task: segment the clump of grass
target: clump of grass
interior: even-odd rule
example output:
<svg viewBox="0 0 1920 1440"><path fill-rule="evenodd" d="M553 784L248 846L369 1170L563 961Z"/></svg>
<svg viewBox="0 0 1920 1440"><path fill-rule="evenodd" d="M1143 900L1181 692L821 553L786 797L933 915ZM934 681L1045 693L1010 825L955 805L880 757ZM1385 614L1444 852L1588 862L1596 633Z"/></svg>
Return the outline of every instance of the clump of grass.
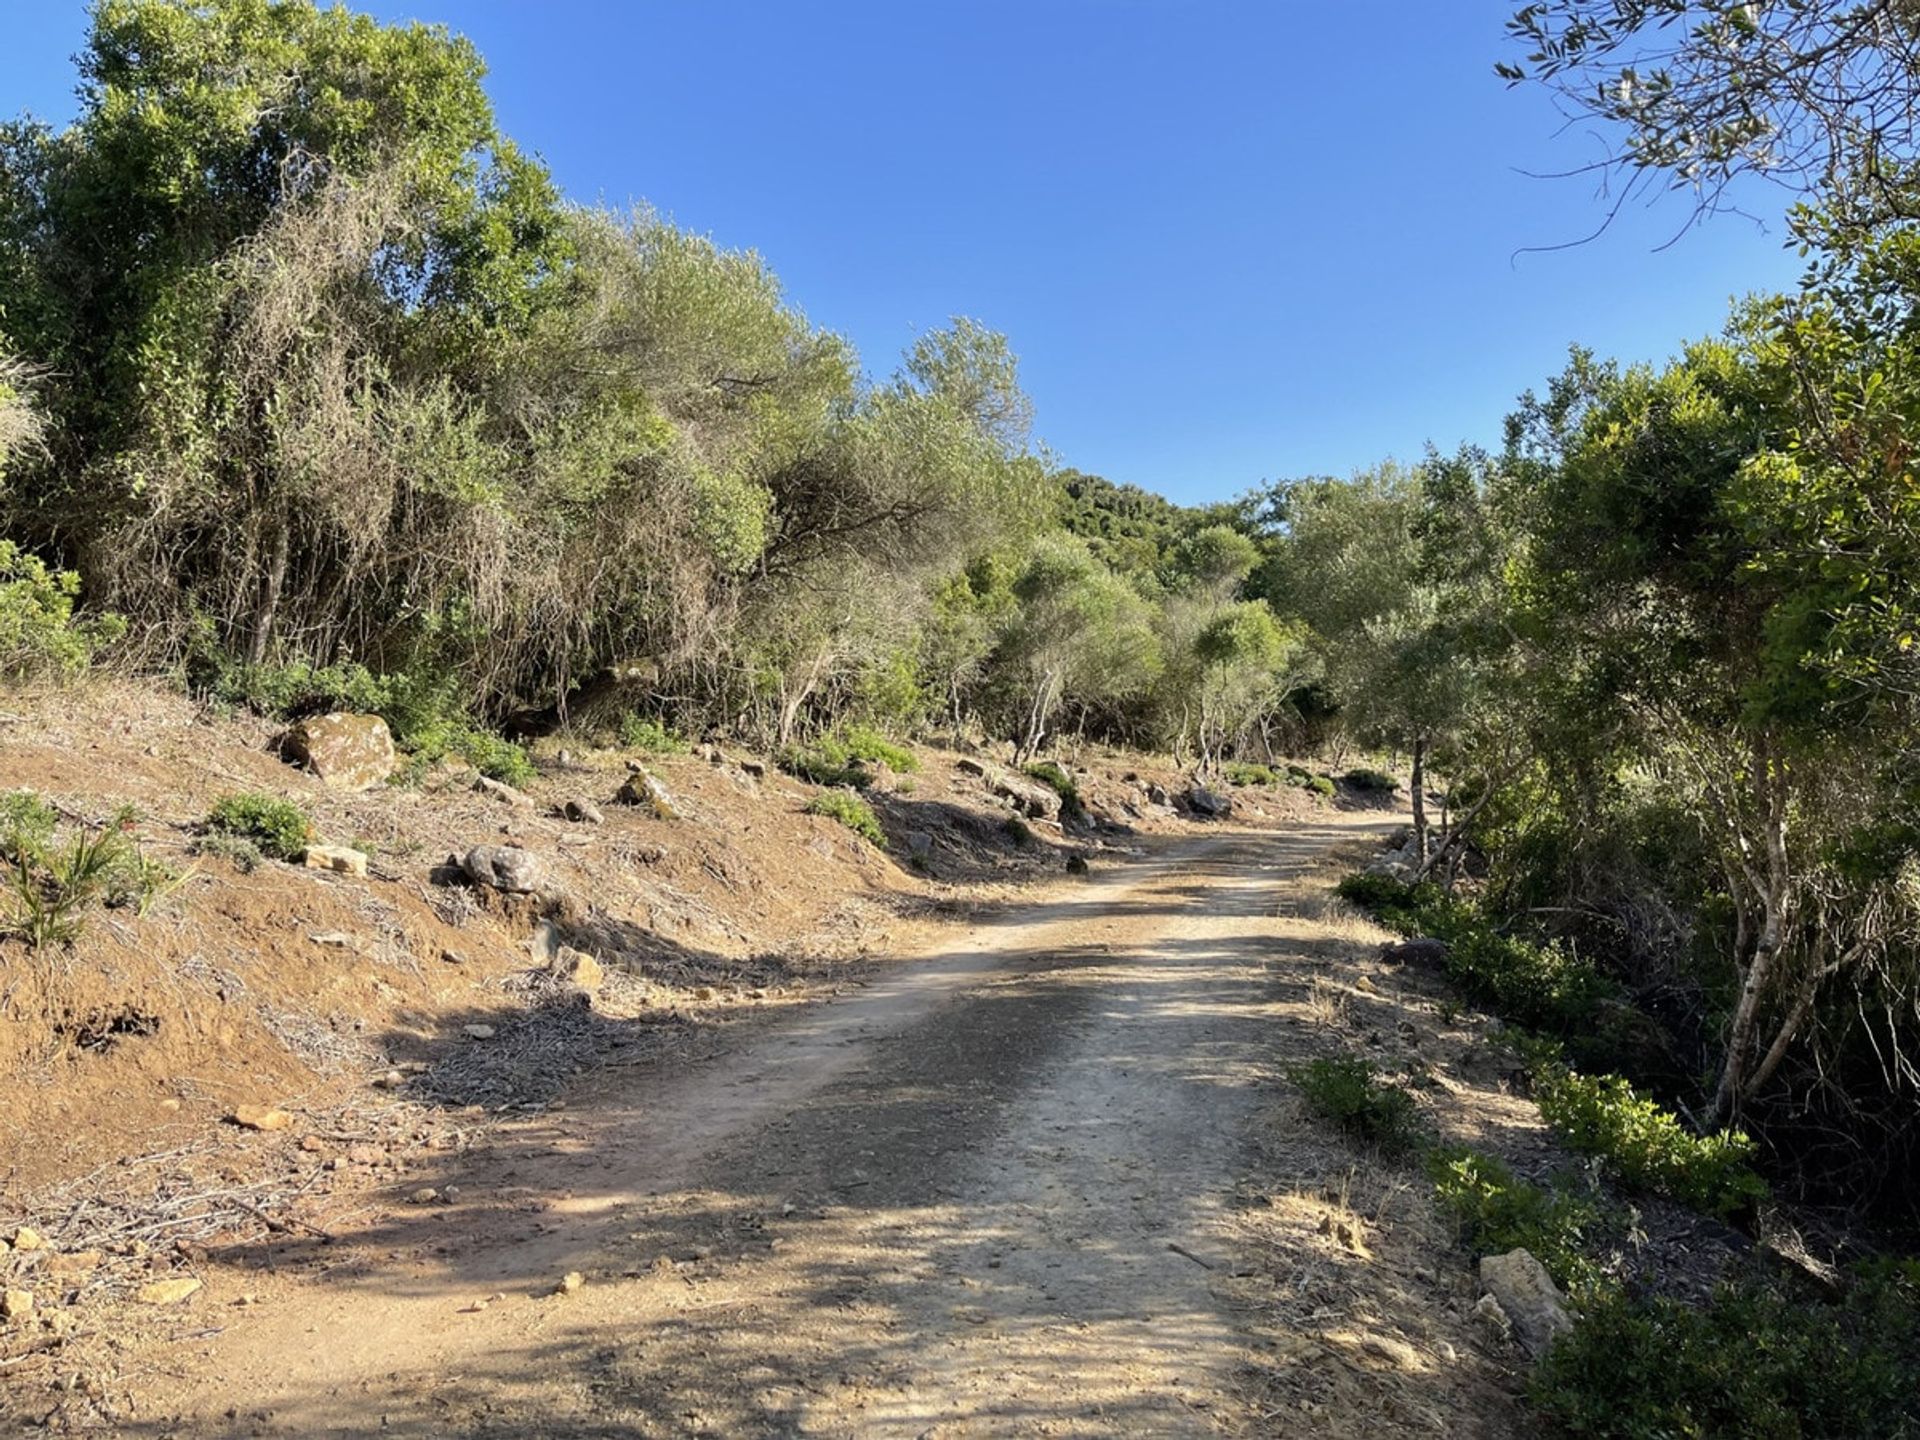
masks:
<svg viewBox="0 0 1920 1440"><path fill-rule="evenodd" d="M304 811L290 801L256 792L226 795L216 802L205 823L211 831L251 841L264 856L285 861L295 860L304 851L313 832L311 821Z"/></svg>
<svg viewBox="0 0 1920 1440"><path fill-rule="evenodd" d="M1342 778L1350 788L1366 793L1390 794L1399 788L1399 782L1392 776L1380 770L1363 767L1357 767L1347 771Z"/></svg>
<svg viewBox="0 0 1920 1440"><path fill-rule="evenodd" d="M624 747L652 755L684 754L690 750L690 742L658 718L629 712L620 722L619 737Z"/></svg>
<svg viewBox="0 0 1920 1440"><path fill-rule="evenodd" d="M1440 1148L1429 1153L1426 1164L1440 1203L1455 1218L1463 1242L1479 1254L1503 1253L1518 1247L1534 1253L1558 1283L1579 1295L1591 1294L1603 1281L1603 1271L1588 1254L1590 1236L1604 1221L1603 1211L1595 1201L1568 1188L1549 1189L1518 1178L1500 1160L1462 1148Z"/></svg>
<svg viewBox="0 0 1920 1440"><path fill-rule="evenodd" d="M893 742L880 732L867 726L851 725L844 730L842 742L849 755L870 764L883 763L896 773L910 773L920 770L919 758L910 750Z"/></svg>
<svg viewBox="0 0 1920 1440"><path fill-rule="evenodd" d="M826 736L807 745L789 747L777 758L781 768L798 778L819 785L857 789L868 788L873 778L856 756L836 737Z"/></svg>
<svg viewBox="0 0 1920 1440"><path fill-rule="evenodd" d="M1320 1058L1294 1068L1289 1074L1313 1113L1355 1139L1369 1143L1388 1153L1404 1153L1417 1147L1423 1138L1415 1102L1405 1089L1381 1082L1370 1063L1358 1057Z"/></svg>
<svg viewBox="0 0 1920 1440"><path fill-rule="evenodd" d="M1265 765L1247 762L1231 762L1223 767L1223 774L1228 783L1237 787L1270 786L1278 783L1279 777L1273 769Z"/></svg>
<svg viewBox="0 0 1920 1440"><path fill-rule="evenodd" d="M824 816L836 821L880 849L887 849L887 840L876 815L868 804L856 794L845 790L831 790L817 796L806 806L806 813Z"/></svg>
<svg viewBox="0 0 1920 1440"><path fill-rule="evenodd" d="M225 860L243 873L250 873L266 862L266 857L253 841L244 837L217 832L212 832L198 838L193 845L195 853Z"/></svg>

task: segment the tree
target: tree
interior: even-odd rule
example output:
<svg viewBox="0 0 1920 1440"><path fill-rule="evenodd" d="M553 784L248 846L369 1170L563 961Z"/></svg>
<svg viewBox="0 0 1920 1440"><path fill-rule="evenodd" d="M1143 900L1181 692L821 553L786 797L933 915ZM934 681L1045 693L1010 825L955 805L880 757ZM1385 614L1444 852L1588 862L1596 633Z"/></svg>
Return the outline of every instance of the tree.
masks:
<svg viewBox="0 0 1920 1440"><path fill-rule="evenodd" d="M1547 85L1575 119L1596 120L1621 137L1616 149L1589 169L1624 175L1611 214L1643 187L1662 183L1692 191L1701 212L1724 205L1730 185L1743 174L1762 176L1814 194L1847 226L1870 226L1885 220L1920 218L1920 14L1905 0L1537 0L1515 12L1507 28L1526 56L1495 67L1509 82Z"/></svg>

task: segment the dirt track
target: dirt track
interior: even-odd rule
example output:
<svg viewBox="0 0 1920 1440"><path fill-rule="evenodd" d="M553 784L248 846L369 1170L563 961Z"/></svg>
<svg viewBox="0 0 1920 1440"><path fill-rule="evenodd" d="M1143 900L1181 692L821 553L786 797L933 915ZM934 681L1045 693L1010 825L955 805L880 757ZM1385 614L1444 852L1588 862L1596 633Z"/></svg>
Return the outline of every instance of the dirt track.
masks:
<svg viewBox="0 0 1920 1440"><path fill-rule="evenodd" d="M1289 873L1380 819L1332 817L1282 833L1229 832L1190 842L964 932L941 952L899 964L859 994L764 1025L676 1073L608 1072L582 1085L568 1109L515 1124L486 1151L414 1173L407 1186L458 1187L454 1204L391 1205L331 1247L288 1240L248 1258L274 1269L211 1271L205 1311L218 1332L153 1376L125 1433L341 1435L772 1435L1205 1434L1238 1429L1247 1410L1236 1379L1248 1343L1221 1291L1234 1266L1226 1206L1278 1061L1275 886ZM549 1293L570 1270L586 1278L572 1295ZM247 1291L258 1305L222 1311Z"/></svg>

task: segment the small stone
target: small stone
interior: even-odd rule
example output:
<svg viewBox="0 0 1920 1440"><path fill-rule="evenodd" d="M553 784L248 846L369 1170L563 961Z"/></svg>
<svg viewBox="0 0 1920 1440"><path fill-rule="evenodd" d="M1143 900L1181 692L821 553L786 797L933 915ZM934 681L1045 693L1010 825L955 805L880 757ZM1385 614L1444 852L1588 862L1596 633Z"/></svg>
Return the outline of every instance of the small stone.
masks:
<svg viewBox="0 0 1920 1440"><path fill-rule="evenodd" d="M452 1204L457 1201L461 1193L460 1186L448 1185L441 1190L441 1198L444 1203Z"/></svg>
<svg viewBox="0 0 1920 1440"><path fill-rule="evenodd" d="M462 1029L463 1033L470 1038L478 1040L486 1040L494 1038L497 1032L495 1027L480 1023L463 1025Z"/></svg>
<svg viewBox="0 0 1920 1440"><path fill-rule="evenodd" d="M311 845L304 852L303 863L306 868L345 874L364 879L368 872L368 858L365 853L351 846Z"/></svg>
<svg viewBox="0 0 1920 1440"><path fill-rule="evenodd" d="M545 879L544 868L538 856L522 848L514 846L476 846L469 850L460 862L461 867L473 881L509 893L534 893L540 889Z"/></svg>
<svg viewBox="0 0 1920 1440"><path fill-rule="evenodd" d="M74 1275L87 1273L97 1268L103 1259L103 1252L97 1249L49 1254L44 1267L49 1273L60 1275Z"/></svg>
<svg viewBox="0 0 1920 1440"><path fill-rule="evenodd" d="M12 1245L15 1250L26 1252L41 1249L45 1243L39 1232L28 1226L20 1226L13 1232Z"/></svg>
<svg viewBox="0 0 1920 1440"><path fill-rule="evenodd" d="M407 1197L410 1203L420 1205L432 1204L440 1199L440 1193L435 1187L427 1186L415 1190Z"/></svg>
<svg viewBox="0 0 1920 1440"><path fill-rule="evenodd" d="M561 947L550 966L550 973L584 991L590 992L597 991L604 982L604 969L594 957L571 947Z"/></svg>
<svg viewBox="0 0 1920 1440"><path fill-rule="evenodd" d="M385 1151L377 1146L369 1144L355 1144L348 1149L345 1158L351 1163L368 1166L376 1165L385 1159Z"/></svg>
<svg viewBox="0 0 1920 1440"><path fill-rule="evenodd" d="M237 1107L230 1116L231 1122L239 1127L255 1131L268 1132L283 1130L291 1126L294 1117L287 1111L274 1107L244 1104Z"/></svg>
<svg viewBox="0 0 1920 1440"><path fill-rule="evenodd" d="M516 788L484 775L475 776L471 789L475 792L516 807L532 804L530 798Z"/></svg>
<svg viewBox="0 0 1920 1440"><path fill-rule="evenodd" d="M1504 1254L1481 1257L1479 1265L1480 1278L1488 1296L1509 1320L1518 1339L1531 1355L1541 1356L1555 1337L1573 1324L1563 1298L1543 1265L1532 1253L1521 1247Z"/></svg>
<svg viewBox="0 0 1920 1440"><path fill-rule="evenodd" d="M598 825L604 823L604 815L594 802L584 797L576 797L567 801L563 808L563 813L568 820L576 823Z"/></svg>
<svg viewBox="0 0 1920 1440"><path fill-rule="evenodd" d="M374 1083L378 1088L387 1089L398 1089L404 1086L406 1079L404 1073L397 1069L390 1069L377 1078Z"/></svg>
<svg viewBox="0 0 1920 1440"><path fill-rule="evenodd" d="M308 1153L321 1153L325 1148L325 1142L317 1135L309 1134L302 1137L299 1143L299 1150Z"/></svg>
<svg viewBox="0 0 1920 1440"><path fill-rule="evenodd" d="M11 1321L23 1321L30 1317L34 1309L35 1297L31 1291L10 1288L0 1293L0 1316Z"/></svg>
<svg viewBox="0 0 1920 1440"><path fill-rule="evenodd" d="M569 1295L581 1289L586 1281L584 1275L578 1271L572 1271L563 1276L555 1287L552 1293L556 1295Z"/></svg>
<svg viewBox="0 0 1920 1440"><path fill-rule="evenodd" d="M1068 874L1086 876L1090 871L1089 863L1085 857L1078 855L1068 856L1066 863L1066 870Z"/></svg>
<svg viewBox="0 0 1920 1440"><path fill-rule="evenodd" d="M1354 980L1354 988L1359 991L1371 995L1379 994L1378 987L1367 977L1363 975Z"/></svg>
<svg viewBox="0 0 1920 1440"><path fill-rule="evenodd" d="M159 1106L162 1110L170 1112L178 1112L182 1107L182 1102L177 1098L170 1097L160 1101Z"/></svg>
<svg viewBox="0 0 1920 1440"><path fill-rule="evenodd" d="M150 1283L136 1292L136 1299L146 1305L163 1306L179 1303L195 1294L204 1287L199 1279L188 1277L176 1277Z"/></svg>

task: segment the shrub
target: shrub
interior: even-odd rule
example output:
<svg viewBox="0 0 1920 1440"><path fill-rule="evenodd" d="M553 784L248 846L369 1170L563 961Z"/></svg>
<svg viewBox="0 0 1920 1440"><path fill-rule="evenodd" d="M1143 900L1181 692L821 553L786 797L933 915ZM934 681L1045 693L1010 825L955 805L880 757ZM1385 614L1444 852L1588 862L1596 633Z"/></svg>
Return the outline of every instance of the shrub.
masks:
<svg viewBox="0 0 1920 1440"><path fill-rule="evenodd" d="M1432 1151L1426 1165L1442 1207L1451 1213L1459 1227L1461 1240L1478 1254L1503 1253L1519 1246L1532 1252L1562 1286L1583 1295L1592 1292L1602 1279L1601 1269L1587 1254L1588 1237L1603 1221L1602 1209L1592 1200L1565 1188L1548 1189L1518 1178L1500 1160L1457 1147Z"/></svg>
<svg viewBox="0 0 1920 1440"><path fill-rule="evenodd" d="M1399 789L1399 782L1391 775L1375 769L1361 767L1348 770L1342 778L1350 788L1365 793L1391 793Z"/></svg>
<svg viewBox="0 0 1920 1440"><path fill-rule="evenodd" d="M851 756L869 763L884 763L895 773L910 773L920 770L920 761L912 751L892 742L880 732L869 727L854 725L846 728L843 734L843 744Z"/></svg>
<svg viewBox="0 0 1920 1440"><path fill-rule="evenodd" d="M1064 821L1085 815L1085 808L1073 777L1055 761L1041 761L1026 765L1024 774L1047 785L1057 793L1061 801L1061 816Z"/></svg>
<svg viewBox="0 0 1920 1440"><path fill-rule="evenodd" d="M1591 1077L1549 1066L1535 1075L1535 1095L1543 1116L1571 1149L1600 1157L1626 1184L1666 1196L1722 1219L1746 1211L1766 1197L1768 1188L1748 1164L1755 1147L1743 1132L1726 1131L1704 1136L1693 1135L1671 1114L1619 1076Z"/></svg>
<svg viewBox="0 0 1920 1440"><path fill-rule="evenodd" d="M1278 783L1279 778L1270 767L1254 763L1232 762L1223 767L1223 774L1228 783L1237 787L1258 786L1270 786Z"/></svg>
<svg viewBox="0 0 1920 1440"><path fill-rule="evenodd" d="M117 616L75 619L74 612L80 577L74 572L52 570L12 542L0 538L0 681L71 676L88 667L99 650L124 633L125 623Z"/></svg>
<svg viewBox="0 0 1920 1440"><path fill-rule="evenodd" d="M619 727L619 736L623 746L649 754L658 755L686 753L690 748L690 742L657 718L629 712L622 720Z"/></svg>
<svg viewBox="0 0 1920 1440"><path fill-rule="evenodd" d="M524 748L488 731L457 721L438 721L412 735L410 746L415 769L455 755L463 757L484 775L511 785L524 785L536 778L537 772Z"/></svg>
<svg viewBox="0 0 1920 1440"><path fill-rule="evenodd" d="M1035 838L1033 830L1024 819L1018 816L1009 816L1000 828L1017 846L1024 848L1032 844Z"/></svg>
<svg viewBox="0 0 1920 1440"><path fill-rule="evenodd" d="M1306 783L1306 788L1324 798L1332 798L1337 792L1336 787L1331 778L1324 776L1311 776Z"/></svg>
<svg viewBox="0 0 1920 1440"><path fill-rule="evenodd" d="M888 847L886 837L874 812L868 804L856 794L846 790L831 790L814 797L806 807L806 813L824 816L833 819L882 850Z"/></svg>
<svg viewBox="0 0 1920 1440"><path fill-rule="evenodd" d="M1869 1440L1920 1435L1920 1390L1913 1369L1920 1347L1920 1264L1882 1262L1862 1273L1841 1304L1812 1303L1755 1285L1723 1288L1699 1309L1668 1299L1636 1299L1618 1295L1597 1297L1576 1327L1558 1339L1531 1379L1530 1394L1535 1405L1565 1433L1602 1440L1660 1440L1666 1437L1755 1437L1759 1440Z"/></svg>
<svg viewBox="0 0 1920 1440"><path fill-rule="evenodd" d="M207 818L206 824L212 831L252 841L267 857L290 861L296 859L305 848L312 833L311 823L304 811L290 801L259 793L243 793L221 797Z"/></svg>
<svg viewBox="0 0 1920 1440"><path fill-rule="evenodd" d="M0 795L0 852L12 854L24 851L33 852L44 848L52 839L58 820L57 811L37 793L29 789L20 789Z"/></svg>
<svg viewBox="0 0 1920 1440"><path fill-rule="evenodd" d="M6 879L12 902L11 928L37 950L56 944L71 944L83 930L83 911L94 902L105 900L130 863L141 858L127 833L116 823L78 833L67 848L56 847L50 839L34 846L18 841L6 860Z"/></svg>
<svg viewBox="0 0 1920 1440"><path fill-rule="evenodd" d="M800 779L819 785L863 789L871 784L871 776L841 741L829 735L806 746L790 747L777 758L781 768Z"/></svg>
<svg viewBox="0 0 1920 1440"><path fill-rule="evenodd" d="M216 832L199 837L193 845L196 853L226 860L243 873L251 873L267 860L257 844L246 838Z"/></svg>
<svg viewBox="0 0 1920 1440"><path fill-rule="evenodd" d="M1289 1072L1312 1112L1348 1134L1388 1152L1402 1152L1417 1146L1421 1137L1416 1104L1406 1090L1379 1082L1370 1063L1358 1057L1319 1058Z"/></svg>

